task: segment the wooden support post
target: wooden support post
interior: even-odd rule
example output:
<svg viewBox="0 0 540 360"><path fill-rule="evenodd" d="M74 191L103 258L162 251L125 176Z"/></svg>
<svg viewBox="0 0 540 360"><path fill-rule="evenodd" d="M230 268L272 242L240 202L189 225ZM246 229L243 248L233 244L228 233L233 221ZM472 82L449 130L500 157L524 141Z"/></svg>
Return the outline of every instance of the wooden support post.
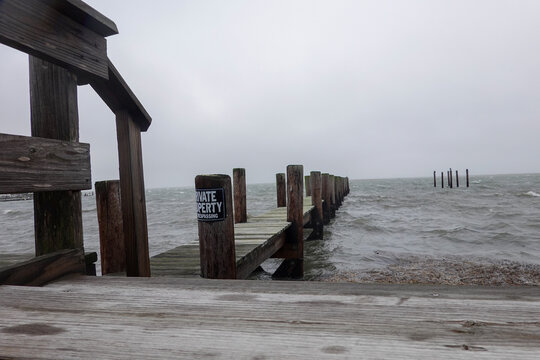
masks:
<svg viewBox="0 0 540 360"><path fill-rule="evenodd" d="M276 174L276 178L277 200L277 207L286 207L287 205L286 185L285 174L283 173L280 173Z"/></svg>
<svg viewBox="0 0 540 360"><path fill-rule="evenodd" d="M118 145L122 212L126 255L126 276L133 276L150 277L150 263L148 245L148 237L146 207L140 128L133 120L128 112L120 109L116 114L116 121Z"/></svg>
<svg viewBox="0 0 540 360"><path fill-rule="evenodd" d="M434 171L433 174L433 181L434 187L438 186L436 184L436 171Z"/></svg>
<svg viewBox="0 0 540 360"><path fill-rule="evenodd" d="M311 187L311 179L309 175L307 175L303 178L305 178L305 189L306 197L307 197L311 196L312 192Z"/></svg>
<svg viewBox="0 0 540 360"><path fill-rule="evenodd" d="M330 201L330 210L331 218L335 218L336 206L335 187L335 176L333 175L329 175L329 183L330 195L329 193Z"/></svg>
<svg viewBox="0 0 540 360"><path fill-rule="evenodd" d="M273 275L273 278L286 278L299 279L303 278L304 271L303 256L303 200L304 196L303 183L303 165L289 165L287 168L287 192L288 196L287 213L287 220L293 224L287 230L287 238L283 249L283 253L287 254L286 258Z"/></svg>
<svg viewBox="0 0 540 360"><path fill-rule="evenodd" d="M455 174L456 180L456 188L459 188L459 179L458 170L455 171L456 176Z"/></svg>
<svg viewBox="0 0 540 360"><path fill-rule="evenodd" d="M442 171L441 172L441 188L444 188L444 175Z"/></svg>
<svg viewBox="0 0 540 360"><path fill-rule="evenodd" d="M197 195L197 203L198 229L200 249L200 254L201 276L205 278L222 279L236 279L237 275L236 270L236 261L234 235L234 224L232 210L233 203L232 199L231 178L227 175L200 175L195 178L195 184Z"/></svg>
<svg viewBox="0 0 540 360"><path fill-rule="evenodd" d="M246 191L246 183L245 168L234 168L233 171L233 178L234 200L234 217L235 223L243 223L247 222L247 214Z"/></svg>
<svg viewBox="0 0 540 360"><path fill-rule="evenodd" d="M95 182L95 191L99 229L101 264L101 269L102 275L124 272L126 269L126 255L123 225L120 186L120 180L111 180L109 181Z"/></svg>
<svg viewBox="0 0 540 360"><path fill-rule="evenodd" d="M329 184L329 174L327 173L323 173L321 177L322 187L322 200L324 200L323 205L323 220L325 226L329 223L331 217L330 214L330 200L329 193L330 195Z"/></svg>
<svg viewBox="0 0 540 360"><path fill-rule="evenodd" d="M313 231L309 239L323 239L323 217L322 194L322 185L321 172L317 171L313 171L310 173L311 185L311 194L312 204L315 208L313 210L311 219Z"/></svg>
<svg viewBox="0 0 540 360"><path fill-rule="evenodd" d="M55 139L72 142L79 142L79 129L77 95L77 78L74 74L63 68L30 55L29 60L30 83L31 127L32 136ZM64 249L70 249L83 248L83 235L81 195L80 191L53 191L34 193L35 254L38 256Z"/></svg>
<svg viewBox="0 0 540 360"><path fill-rule="evenodd" d="M466 169L466 187L469 187L469 171L470 170Z"/></svg>

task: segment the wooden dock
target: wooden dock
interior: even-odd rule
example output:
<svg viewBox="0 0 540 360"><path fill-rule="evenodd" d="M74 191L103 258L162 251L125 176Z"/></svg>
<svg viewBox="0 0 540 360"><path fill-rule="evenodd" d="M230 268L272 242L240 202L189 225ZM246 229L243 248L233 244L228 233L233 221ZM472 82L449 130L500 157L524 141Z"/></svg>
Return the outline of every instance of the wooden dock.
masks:
<svg viewBox="0 0 540 360"><path fill-rule="evenodd" d="M403 285L368 285L341 283L152 278L87 277L79 275L41 287L0 286L0 358L69 359L163 359L167 358L188 359L439 359L538 359L540 349L540 287L510 287L506 288Z"/></svg>
<svg viewBox="0 0 540 360"><path fill-rule="evenodd" d="M247 218L247 222L234 224L234 236L238 277L246 279L263 261L282 247L285 240L285 232L292 225L287 220L287 207L278 207L264 214ZM151 258L151 270L152 276L192 277L201 275L200 260L200 250L198 241L194 239L192 243L180 246L155 256ZM309 225L314 208L311 197L306 197L303 202L304 226ZM311 229L305 229L304 237L308 237Z"/></svg>

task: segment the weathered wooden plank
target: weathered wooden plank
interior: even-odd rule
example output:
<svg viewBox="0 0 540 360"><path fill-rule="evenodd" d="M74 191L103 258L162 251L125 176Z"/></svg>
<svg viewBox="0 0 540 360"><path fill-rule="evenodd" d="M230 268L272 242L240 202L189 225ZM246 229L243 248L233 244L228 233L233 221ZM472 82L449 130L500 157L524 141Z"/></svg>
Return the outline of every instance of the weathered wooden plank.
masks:
<svg viewBox="0 0 540 360"><path fill-rule="evenodd" d="M119 180L95 182L95 188L97 213L99 228L100 249L101 261L101 274L124 272L126 269L126 256L122 214L120 184Z"/></svg>
<svg viewBox="0 0 540 360"><path fill-rule="evenodd" d="M18 285L39 286L63 276L74 273L84 274L86 270L86 266L84 257L84 253L82 249L73 249L69 250L64 250L40 256L30 260L0 269L0 285Z"/></svg>
<svg viewBox="0 0 540 360"><path fill-rule="evenodd" d="M127 111L117 111L116 116L116 121L119 157L121 197L123 220L124 237L126 254L126 272L128 276L150 276L150 265L148 245L148 236L145 193L140 130Z"/></svg>
<svg viewBox="0 0 540 360"><path fill-rule="evenodd" d="M15 193L22 193L44 191L73 190L91 189L91 177L89 144L77 143L41 138L10 135L0 133L0 194Z"/></svg>
<svg viewBox="0 0 540 360"><path fill-rule="evenodd" d="M141 279L82 277L52 284L42 288L0 286L0 353L7 358L67 358L95 358L97 353L102 358L207 358L230 359L256 358L323 359L352 358L413 359L469 358L490 359L537 359L539 350L540 289L536 287L487 288L471 287L372 285L305 282L236 281L168 278Z"/></svg>
<svg viewBox="0 0 540 360"><path fill-rule="evenodd" d="M0 268L6 267L18 263L32 259L34 256L32 252L32 254L28 253L29 254L0 254Z"/></svg>
<svg viewBox="0 0 540 360"><path fill-rule="evenodd" d="M102 36L106 37L112 35L118 34L118 30L116 24L111 20L88 5L80 0L41 0L58 11L63 14Z"/></svg>
<svg viewBox="0 0 540 360"><path fill-rule="evenodd" d="M106 42L105 38L88 27L65 15L56 9L47 2L39 0L1 0L0 5L0 41L4 44L64 67L74 72L94 77L108 78L108 67Z"/></svg>
<svg viewBox="0 0 540 360"><path fill-rule="evenodd" d="M275 253L284 245L286 239L285 228L282 232L277 232L266 240L252 249L237 261L237 279L245 279L267 259L271 257Z"/></svg>
<svg viewBox="0 0 540 360"><path fill-rule="evenodd" d="M146 131L150 126L152 119L138 99L129 87L118 71L114 66L110 60L108 60L108 79L94 78L90 79L89 83L102 99L115 114L120 111L127 111L131 117L137 124L141 131Z"/></svg>
<svg viewBox="0 0 540 360"><path fill-rule="evenodd" d="M30 55L29 67L30 77L31 132L34 137L48 138L77 143L79 139L79 126L77 96L77 80L75 75L66 69ZM82 204L80 191L53 191L35 193L33 198L34 204L34 220L36 256L64 249L83 248Z"/></svg>

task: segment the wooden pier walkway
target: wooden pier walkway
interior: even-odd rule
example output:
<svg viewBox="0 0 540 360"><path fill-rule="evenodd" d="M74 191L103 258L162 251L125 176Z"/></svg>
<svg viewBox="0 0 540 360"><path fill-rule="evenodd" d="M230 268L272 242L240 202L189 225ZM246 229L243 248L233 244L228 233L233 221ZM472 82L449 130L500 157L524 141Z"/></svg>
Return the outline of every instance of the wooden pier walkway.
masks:
<svg viewBox="0 0 540 360"><path fill-rule="evenodd" d="M287 222L287 207L279 207L258 216L248 217L246 223L238 223L234 225L234 239L235 243L238 278L247 278L262 262L280 249L285 241L285 232L291 226L291 222ZM152 276L164 276L187 277L200 276L201 272L200 263L200 251L198 239L191 243L179 246L151 258L151 270ZM306 197L303 202L304 226L309 225L314 208L311 197ZM308 237L311 232L310 229L305 229L304 238Z"/></svg>

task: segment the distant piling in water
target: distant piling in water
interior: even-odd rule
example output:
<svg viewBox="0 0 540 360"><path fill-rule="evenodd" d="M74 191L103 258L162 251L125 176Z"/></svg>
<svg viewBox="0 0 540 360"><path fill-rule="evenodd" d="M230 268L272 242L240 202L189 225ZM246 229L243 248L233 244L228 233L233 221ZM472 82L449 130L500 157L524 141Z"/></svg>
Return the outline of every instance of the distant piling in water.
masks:
<svg viewBox="0 0 540 360"><path fill-rule="evenodd" d="M447 187L450 188L454 188L454 171L450 168L446 171ZM455 169L455 187L458 188L460 184L459 179L459 171ZM435 169L433 172L433 185L436 189L437 185L437 172ZM441 170L441 188L444 188L445 182L445 172ZM466 169L466 186L469 187L469 169Z"/></svg>

